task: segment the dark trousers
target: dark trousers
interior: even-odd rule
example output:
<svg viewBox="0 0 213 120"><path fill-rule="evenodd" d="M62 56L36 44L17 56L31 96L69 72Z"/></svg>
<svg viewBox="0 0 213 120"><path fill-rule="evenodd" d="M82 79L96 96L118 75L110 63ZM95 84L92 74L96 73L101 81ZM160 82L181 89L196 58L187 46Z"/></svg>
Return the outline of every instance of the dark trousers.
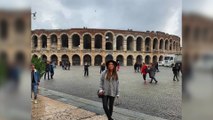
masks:
<svg viewBox="0 0 213 120"><path fill-rule="evenodd" d="M157 66L156 68L157 72L159 72L159 68Z"/></svg>
<svg viewBox="0 0 213 120"><path fill-rule="evenodd" d="M49 76L49 70L48 72L46 71L44 75L44 79L46 79L46 73L48 77L48 81L50 79Z"/></svg>
<svg viewBox="0 0 213 120"><path fill-rule="evenodd" d="M90 70L86 69L84 71L84 76L88 76L89 75L89 71Z"/></svg>
<svg viewBox="0 0 213 120"><path fill-rule="evenodd" d="M54 73L54 72L49 73L51 74L51 79L53 79Z"/></svg>
<svg viewBox="0 0 213 120"><path fill-rule="evenodd" d="M156 83L157 82L156 78L153 76L149 78L151 78L150 84L151 82L152 84L153 79Z"/></svg>
<svg viewBox="0 0 213 120"><path fill-rule="evenodd" d="M143 74L143 79L146 80L146 74Z"/></svg>
<svg viewBox="0 0 213 120"><path fill-rule="evenodd" d="M173 78L174 82L176 77L177 81L179 81L178 77L178 73L176 74L174 74Z"/></svg>
<svg viewBox="0 0 213 120"><path fill-rule="evenodd" d="M103 107L106 114L108 118L108 120L111 120L112 119L111 116L112 118L113 108L115 97L109 96L104 96L102 99Z"/></svg>

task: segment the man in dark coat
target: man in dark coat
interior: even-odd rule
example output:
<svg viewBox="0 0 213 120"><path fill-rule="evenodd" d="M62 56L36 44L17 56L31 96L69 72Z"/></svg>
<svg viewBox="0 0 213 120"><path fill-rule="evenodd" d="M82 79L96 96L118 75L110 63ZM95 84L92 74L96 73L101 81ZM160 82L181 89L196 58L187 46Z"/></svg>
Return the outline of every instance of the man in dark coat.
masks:
<svg viewBox="0 0 213 120"><path fill-rule="evenodd" d="M86 62L84 66L84 76L88 76L89 74L89 64Z"/></svg>
<svg viewBox="0 0 213 120"><path fill-rule="evenodd" d="M178 73L179 67L178 69L178 64L173 65L175 64L172 65L172 69L174 76L173 77L173 81L177 81L174 79L176 78L177 80L178 82L179 81L178 77Z"/></svg>
<svg viewBox="0 0 213 120"><path fill-rule="evenodd" d="M48 80L50 80L50 75L49 77L50 69L50 65L48 61L46 63L44 78L45 81L46 79L46 74L48 76Z"/></svg>

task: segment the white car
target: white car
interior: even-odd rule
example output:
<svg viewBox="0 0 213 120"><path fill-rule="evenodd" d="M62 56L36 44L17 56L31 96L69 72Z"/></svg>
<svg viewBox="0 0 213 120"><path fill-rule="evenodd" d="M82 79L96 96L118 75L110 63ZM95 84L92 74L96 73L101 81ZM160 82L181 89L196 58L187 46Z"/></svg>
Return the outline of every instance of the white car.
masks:
<svg viewBox="0 0 213 120"><path fill-rule="evenodd" d="M158 64L159 66L163 66L165 64L163 62L165 61L159 61Z"/></svg>

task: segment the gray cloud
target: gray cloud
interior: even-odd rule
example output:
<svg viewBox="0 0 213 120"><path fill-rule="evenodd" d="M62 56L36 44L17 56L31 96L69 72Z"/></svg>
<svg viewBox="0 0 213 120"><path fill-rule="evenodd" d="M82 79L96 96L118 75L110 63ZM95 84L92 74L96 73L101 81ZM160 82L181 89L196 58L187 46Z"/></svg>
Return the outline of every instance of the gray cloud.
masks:
<svg viewBox="0 0 213 120"><path fill-rule="evenodd" d="M32 8L32 12L37 11L37 19L32 22L33 24L32 29L45 28L49 28L47 29L56 28L71 28L78 27L82 28L84 26L95 28L103 28L122 29L126 29L130 28L134 30L144 31L148 30L161 31L166 32L172 34L181 35L181 12L182 14L181 5L181 0L89 0L91 1L85 0L53 0L49 1L45 0L35 1L37 0L32 0Z"/></svg>

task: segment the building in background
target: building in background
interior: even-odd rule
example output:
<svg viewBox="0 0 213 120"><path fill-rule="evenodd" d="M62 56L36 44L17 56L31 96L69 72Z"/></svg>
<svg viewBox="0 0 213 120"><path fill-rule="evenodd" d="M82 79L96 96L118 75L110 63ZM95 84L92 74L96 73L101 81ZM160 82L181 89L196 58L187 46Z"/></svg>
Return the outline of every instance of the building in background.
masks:
<svg viewBox="0 0 213 120"><path fill-rule="evenodd" d="M95 29L89 28L83 27L85 28L61 29L38 29L32 31L31 41L32 51L32 57L42 57L42 60L55 61L57 65L61 61L70 61L72 66L77 66L82 65L86 62L93 66L97 66L104 62L111 59L115 60L119 60L120 64L124 66L132 66L136 62L141 63L143 62L148 63L155 62L163 60L164 55L169 54L181 54L180 41L180 37L174 35L170 35L162 32L158 32L148 31L144 32L138 31L134 31L130 29L126 30L104 29Z"/></svg>
<svg viewBox="0 0 213 120"><path fill-rule="evenodd" d="M0 10L0 60L6 61L11 64L15 64L26 65L26 63L30 62L31 57L31 53L30 52L31 48L30 46L31 42L29 40L31 37L31 11L29 10Z"/></svg>

